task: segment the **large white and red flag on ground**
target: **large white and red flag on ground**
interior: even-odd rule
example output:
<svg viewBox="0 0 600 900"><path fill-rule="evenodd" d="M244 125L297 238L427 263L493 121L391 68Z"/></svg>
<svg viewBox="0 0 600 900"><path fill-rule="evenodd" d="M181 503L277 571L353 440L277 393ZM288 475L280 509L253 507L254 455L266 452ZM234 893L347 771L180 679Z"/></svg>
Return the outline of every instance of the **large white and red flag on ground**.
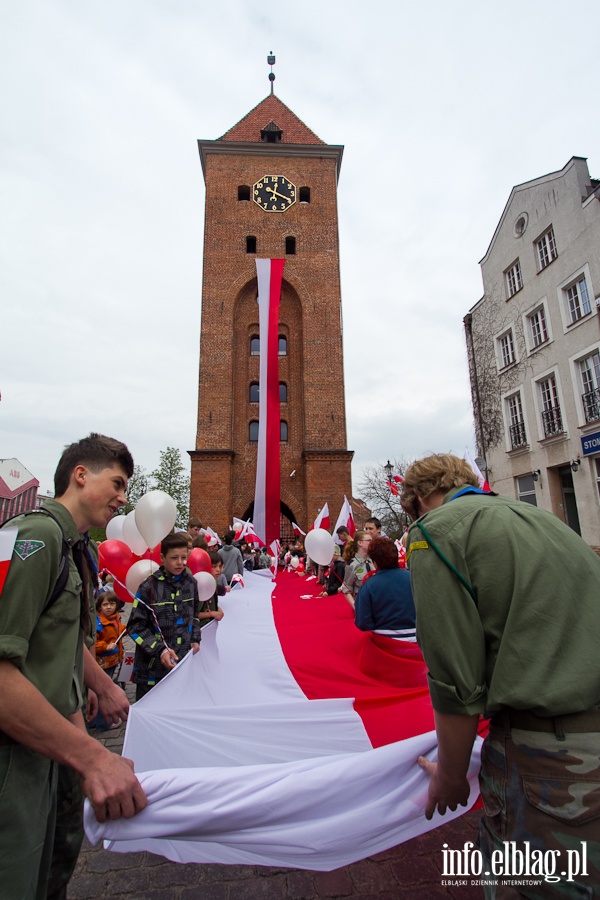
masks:
<svg viewBox="0 0 600 900"><path fill-rule="evenodd" d="M249 571L242 596L233 591L219 599L226 616L203 628L201 654L189 654L130 711L123 755L133 760L150 804L141 815L98 823L87 800L85 822L89 840L108 839L107 849L120 852L152 851L180 863L200 862L332 870L383 851L449 821L467 810L463 807L427 821L425 813L430 777L417 763L419 755L438 760L433 715L427 684L427 669L417 645L356 629L353 613L342 594L333 594L325 603L318 597L320 589L307 590L306 579L280 571L275 588L271 579ZM155 740L157 721L163 729L186 735L177 747ZM475 751L469 773L472 801L477 797L479 761Z"/></svg>
<svg viewBox="0 0 600 900"><path fill-rule="evenodd" d="M340 527L345 527L353 538L356 529L353 517L351 505L344 494L344 501L334 528L334 540L337 540L337 529Z"/></svg>
<svg viewBox="0 0 600 900"><path fill-rule="evenodd" d="M256 259L258 288L260 356L259 361L259 428L254 506L254 531L267 546L279 536L280 532L280 419L278 338L279 334L279 309L284 263L284 259Z"/></svg>
<svg viewBox="0 0 600 900"><path fill-rule="evenodd" d="M463 458L467 463L477 477L480 489L491 493L491 488L475 461L471 456L468 448L466 448Z"/></svg>
<svg viewBox="0 0 600 900"><path fill-rule="evenodd" d="M305 532L294 522L292 522L292 526L294 531L294 534L299 537L302 536L306 536L306 532Z"/></svg>
<svg viewBox="0 0 600 900"><path fill-rule="evenodd" d="M320 511L318 515L313 524L313 529L321 528L325 530L329 530L330 526L330 516L329 512L328 503L326 502Z"/></svg>
<svg viewBox="0 0 600 900"><path fill-rule="evenodd" d="M0 594L1 594L9 569L14 547L18 533L18 526L11 526L0 530Z"/></svg>

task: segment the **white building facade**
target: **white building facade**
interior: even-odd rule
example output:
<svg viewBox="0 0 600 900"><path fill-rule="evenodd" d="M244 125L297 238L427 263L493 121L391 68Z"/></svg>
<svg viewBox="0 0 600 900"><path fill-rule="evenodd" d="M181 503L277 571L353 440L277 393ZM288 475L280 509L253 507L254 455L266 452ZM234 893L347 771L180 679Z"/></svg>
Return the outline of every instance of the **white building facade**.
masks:
<svg viewBox="0 0 600 900"><path fill-rule="evenodd" d="M590 178L586 159L574 157L560 170L514 187L481 265L485 296L464 317L478 449L487 464L488 479L495 491L541 506L561 518L592 546L600 548L600 264L600 181Z"/></svg>

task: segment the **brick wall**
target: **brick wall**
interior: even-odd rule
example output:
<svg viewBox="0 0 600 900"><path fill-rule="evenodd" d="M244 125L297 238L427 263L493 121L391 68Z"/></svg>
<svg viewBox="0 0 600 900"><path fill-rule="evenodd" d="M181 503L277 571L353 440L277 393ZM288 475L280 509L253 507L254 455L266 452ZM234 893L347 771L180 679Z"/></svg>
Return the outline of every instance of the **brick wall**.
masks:
<svg viewBox="0 0 600 900"><path fill-rule="evenodd" d="M258 404L250 401L249 384L258 380L258 357L250 355L250 337L259 333L255 257L286 258L280 312L280 333L288 339L288 354L280 358L280 380L287 384L288 401L281 406L281 417L288 422L289 440L281 445L281 498L302 528L311 523L325 500L329 502L332 516L336 516L344 495L351 496L350 465L352 455L346 448L335 159L286 155L283 147L279 153L220 153L221 142L215 142L215 152L205 154L206 205L197 439L192 456L191 513L221 532L235 515L241 516L253 500L257 444L249 442L249 421L258 418ZM283 213L267 213L252 201L238 201L238 185L252 185L266 175L284 175L297 186L310 186L311 200L308 204L295 203ZM285 237L296 238L296 255L285 256ZM257 254L246 253L246 236L257 238Z"/></svg>

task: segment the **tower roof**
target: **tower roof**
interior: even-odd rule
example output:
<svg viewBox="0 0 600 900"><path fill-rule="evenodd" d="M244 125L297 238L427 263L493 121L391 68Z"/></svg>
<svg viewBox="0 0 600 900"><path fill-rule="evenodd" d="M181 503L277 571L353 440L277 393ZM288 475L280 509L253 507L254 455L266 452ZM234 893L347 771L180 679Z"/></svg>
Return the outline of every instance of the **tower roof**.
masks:
<svg viewBox="0 0 600 900"><path fill-rule="evenodd" d="M326 143L313 132L275 95L271 93L218 140L236 142L258 142L262 141L261 132L278 130L282 133L280 143L295 144L322 144Z"/></svg>

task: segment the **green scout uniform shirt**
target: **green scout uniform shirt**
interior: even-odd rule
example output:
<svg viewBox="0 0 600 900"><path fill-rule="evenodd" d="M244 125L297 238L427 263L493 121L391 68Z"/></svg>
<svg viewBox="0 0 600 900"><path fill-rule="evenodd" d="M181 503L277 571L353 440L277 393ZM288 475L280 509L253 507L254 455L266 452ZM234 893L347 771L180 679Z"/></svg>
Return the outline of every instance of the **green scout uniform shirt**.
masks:
<svg viewBox="0 0 600 900"><path fill-rule="evenodd" d="M56 522L44 514L24 516L13 521L19 529L6 582L0 598L0 658L10 660L59 712L65 717L77 711L83 704L83 646L80 622L81 602L81 578L71 555L69 555L69 576L63 591L46 612L43 612L56 583L62 558L62 533ZM61 523L67 541L71 544L77 543L81 537L68 510L60 503L49 499L43 504Z"/></svg>
<svg viewBox="0 0 600 900"><path fill-rule="evenodd" d="M432 548L416 523L409 528L408 561L417 614L417 637L429 669L429 685L433 708L446 714L494 714L504 707L531 710L542 716L562 715L589 709L600 702L600 560L576 533L554 516L529 504L498 496L467 494L453 499L462 488L450 490L442 505L419 519L437 546L475 590L476 601Z"/></svg>

